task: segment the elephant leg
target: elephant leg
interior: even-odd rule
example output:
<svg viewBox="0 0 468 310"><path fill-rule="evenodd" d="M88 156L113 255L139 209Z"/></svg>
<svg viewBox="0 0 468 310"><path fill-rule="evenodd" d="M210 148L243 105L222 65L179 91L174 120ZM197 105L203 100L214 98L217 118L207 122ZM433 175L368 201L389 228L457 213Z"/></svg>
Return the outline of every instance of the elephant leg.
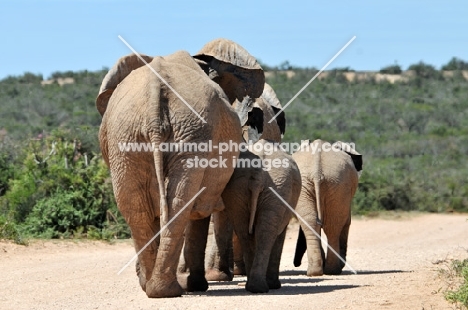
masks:
<svg viewBox="0 0 468 310"><path fill-rule="evenodd" d="M297 240L296 245L294 260L293 262L295 267L299 267L301 265L303 256L305 253L307 249L307 245L305 236L301 226L299 226L298 236Z"/></svg>
<svg viewBox="0 0 468 310"><path fill-rule="evenodd" d="M337 275L341 274L343 264L339 257L334 252L336 252L341 256L340 251L341 253L340 246L340 234L343 228L339 227L334 227L332 228L325 228L324 231L327 237L328 243L327 253L325 261L323 268L324 274L331 275ZM330 250L331 247L334 251Z"/></svg>
<svg viewBox="0 0 468 310"><path fill-rule="evenodd" d="M183 290L177 280L177 269L181 252L184 242L184 231L189 222L190 213L194 203L187 204L200 191L200 183L203 177L203 171L194 169L189 171L185 171L183 175L172 176L168 174L167 194L168 216L168 222L165 227L161 227L160 242L155 265L150 279L146 285L146 292L149 297L173 297L182 296ZM178 169L174 169L174 171L183 171L182 166Z"/></svg>
<svg viewBox="0 0 468 310"><path fill-rule="evenodd" d="M281 288L281 283L279 279L279 274L280 262L284 243L287 227L287 225L281 234L277 236L276 240L274 244L271 252L267 270L266 277L267 282L270 289L277 289Z"/></svg>
<svg viewBox="0 0 468 310"><path fill-rule="evenodd" d="M339 240L340 248L340 252L339 252L342 258L346 261L347 251L347 247L349 231L351 220L350 218L349 221L346 223L341 232ZM341 271L344 268L345 264L340 260Z"/></svg>
<svg viewBox="0 0 468 310"><path fill-rule="evenodd" d="M196 220L191 220L188 225L185 232L185 243L184 250L185 264L188 274L186 278L181 280L181 284L184 289L189 292L198 291L206 291L208 288L208 283L205 277L205 269L204 262L208 231L209 227L210 217L205 217L207 218Z"/></svg>
<svg viewBox="0 0 468 310"><path fill-rule="evenodd" d="M136 262L136 272L139 279L140 285L145 292L146 290L146 284L148 279L150 279L153 268L156 260L156 256L159 246L160 238L158 237L150 243L140 254ZM152 230L145 230L144 232L138 231L135 229L131 229L132 236L139 236L132 239L134 243L137 254L146 244L151 239L159 232L160 228L159 221L154 219L151 226ZM142 227L139 225L131 225L137 227Z"/></svg>
<svg viewBox="0 0 468 310"><path fill-rule="evenodd" d="M234 234L237 240L236 243L236 247L240 247L240 251L237 251L237 255L241 254L242 256L241 258L237 257L236 260L240 260L244 262L245 270L247 276L250 272L253 260L254 260L255 242L254 236L248 234L248 217L240 218L242 217L238 217L233 220L234 231L235 230Z"/></svg>
<svg viewBox="0 0 468 310"><path fill-rule="evenodd" d="M319 276L323 275L323 259L324 254L321 243L321 226L317 225L315 220L313 220L311 225L306 225L301 222L301 227L304 233L306 239L307 247L308 264L307 271L307 276Z"/></svg>
<svg viewBox="0 0 468 310"><path fill-rule="evenodd" d="M235 275L247 275L243 255L242 247L240 241L238 237L234 232L232 237L233 251L233 264L234 262L233 273Z"/></svg>
<svg viewBox="0 0 468 310"><path fill-rule="evenodd" d="M276 217L267 215L262 216L258 214L259 215L255 229L255 248L254 257L250 271L248 274L246 289L247 290L253 293L265 293L269 291L269 286L266 280L266 274L270 257L276 238L273 237L278 228L277 221L272 220L271 222L266 219L273 219ZM263 217L265 220L261 220Z"/></svg>
<svg viewBox="0 0 468 310"><path fill-rule="evenodd" d="M323 275L323 258L322 254L323 250L321 244L321 227L317 222L317 210L315 196L303 189L300 194L298 202L295 209L298 215L298 219L300 220L300 228L304 235L306 244L305 249L306 247L308 261L307 276L319 276ZM295 257L295 264L299 263L299 257L298 252L297 261ZM296 252L301 250L301 248L296 248ZM304 247L300 245L297 247Z"/></svg>
<svg viewBox="0 0 468 310"><path fill-rule="evenodd" d="M208 268L206 272L206 279L209 281L230 281L233 279L233 275L231 271L231 267L232 245L232 240L233 230L232 225L228 219L227 213L224 211L221 211L213 213L213 228L214 241L211 249L210 260L208 263Z"/></svg>
<svg viewBox="0 0 468 310"><path fill-rule="evenodd" d="M157 233L159 230L159 221L157 220L150 221L148 220L147 225L139 225L129 224L132 236L134 236L133 239L135 250L138 254L142 248L146 246L146 247L139 255L136 264L136 272L139 279L140 285L145 292L146 290L146 285L147 281L151 278L152 271L154 267L155 262L159 244L159 238L154 239L147 247L146 245Z"/></svg>
<svg viewBox="0 0 468 310"><path fill-rule="evenodd" d="M146 247L139 255L136 264L136 271L142 289L146 291L147 282L151 277L156 260L159 244L160 237L147 244L160 230L160 224L157 215L154 211L154 206L159 206L159 198L147 193L151 193L151 187L155 186L154 179L139 167L127 166L124 170L112 173L116 176L113 180L113 186L116 200L119 210L129 226L131 233L136 253L137 253L146 246ZM140 180L136 180L134 175L140 175L144 177ZM112 166L120 164L117 162L112 162Z"/></svg>

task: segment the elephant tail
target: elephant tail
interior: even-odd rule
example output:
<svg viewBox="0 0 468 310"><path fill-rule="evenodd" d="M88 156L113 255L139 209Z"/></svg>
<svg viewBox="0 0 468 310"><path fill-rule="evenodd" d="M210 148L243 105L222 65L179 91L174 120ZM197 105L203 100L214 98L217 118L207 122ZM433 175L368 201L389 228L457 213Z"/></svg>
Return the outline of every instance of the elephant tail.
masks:
<svg viewBox="0 0 468 310"><path fill-rule="evenodd" d="M259 192L254 190L255 191L251 191L250 211L249 226L249 234L253 234L253 227L256 213L258 200Z"/></svg>
<svg viewBox="0 0 468 310"><path fill-rule="evenodd" d="M160 196L160 206L161 228L168 223L168 211L167 196L165 183L163 163L163 156L162 152L156 149L154 152L154 160L156 175L158 183Z"/></svg>
<svg viewBox="0 0 468 310"><path fill-rule="evenodd" d="M255 217L257 209L258 199L260 194L263 189L263 183L261 179L258 179L254 177L249 181L249 186L251 194L250 201L250 208L249 229L249 234L253 234L253 227L255 219Z"/></svg>
<svg viewBox="0 0 468 310"><path fill-rule="evenodd" d="M314 186L316 197L317 217L317 223L320 227L323 225L322 210L322 203L320 190L320 186L321 178L319 177L315 179L314 180Z"/></svg>
<svg viewBox="0 0 468 310"><path fill-rule="evenodd" d="M322 178L323 180L321 158L323 141L317 138L313 143L318 145L314 148L317 152L314 157L313 168L314 173L312 177L316 197L317 219L317 224L321 227L323 223L322 212L322 201L320 191L320 185Z"/></svg>
<svg viewBox="0 0 468 310"><path fill-rule="evenodd" d="M164 160L163 152L160 149L160 144L165 141L166 141L170 134L171 129L169 113L169 108L166 101L161 96L161 88L163 87L158 77L148 70L148 79L152 79L150 85L154 86L148 88L148 93L154 114L149 116L151 125L150 134L150 139L154 148L153 153L155 172L159 188L160 219L161 227L167 224L169 219L169 214L165 181ZM160 62L156 62L152 64L156 71L161 72L160 66Z"/></svg>

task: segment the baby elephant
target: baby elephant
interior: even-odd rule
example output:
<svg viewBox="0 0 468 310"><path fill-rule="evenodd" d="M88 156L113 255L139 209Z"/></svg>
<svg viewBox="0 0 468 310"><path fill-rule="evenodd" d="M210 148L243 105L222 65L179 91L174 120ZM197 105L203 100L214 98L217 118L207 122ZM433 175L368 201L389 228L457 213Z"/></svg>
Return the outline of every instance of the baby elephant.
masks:
<svg viewBox="0 0 468 310"><path fill-rule="evenodd" d="M252 146L250 151L242 152L239 157L238 164L222 195L226 212L238 238L242 249L247 275L246 290L255 293L264 293L272 289L277 289L281 287L279 279L279 265L287 227L292 215L291 211L279 197L276 193L293 208L295 207L301 190L301 178L299 170L293 158L279 148L273 150L274 144L262 139Z"/></svg>
<svg viewBox="0 0 468 310"><path fill-rule="evenodd" d="M362 168L362 156L347 144L339 142L333 144L320 140L311 141L307 140L303 142L299 151L293 154L301 173L302 179L302 188L296 211L306 223L301 221L294 262L295 267L300 266L303 255L307 249L308 263L307 276L319 276L325 274L334 275L341 274L346 258L348 235L351 219L351 202L357 188L359 175ZM339 256L328 248L326 259L321 244L320 236L322 227L327 237L328 244Z"/></svg>

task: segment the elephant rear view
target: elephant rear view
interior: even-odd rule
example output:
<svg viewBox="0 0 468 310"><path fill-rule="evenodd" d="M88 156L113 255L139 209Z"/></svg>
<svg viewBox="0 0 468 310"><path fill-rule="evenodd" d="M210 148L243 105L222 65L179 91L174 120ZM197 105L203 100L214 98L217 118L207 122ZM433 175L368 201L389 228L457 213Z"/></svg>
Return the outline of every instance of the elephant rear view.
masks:
<svg viewBox="0 0 468 310"><path fill-rule="evenodd" d="M357 188L359 175L362 168L362 155L355 151L349 144L338 142L333 144L320 140L311 141L307 140L303 142L300 150L292 155L301 171L302 183L301 193L296 210L305 223L301 221L294 262L296 267L301 264L302 257L307 249L308 263L307 276L319 276L325 274L337 275L341 273L345 264L347 249L348 234L351 221L351 202ZM326 258L321 245L321 228L327 236L328 246Z"/></svg>
<svg viewBox="0 0 468 310"><path fill-rule="evenodd" d="M246 290L255 293L264 293L272 289L280 289L279 271L281 256L287 227L292 214L287 205L294 208L298 200L301 188L301 176L298 168L292 157L279 148L274 149L274 143L261 139L247 151L240 153L236 168L222 195L228 217L232 223L242 249L246 270L247 277Z"/></svg>
<svg viewBox="0 0 468 310"><path fill-rule="evenodd" d="M129 225L138 257L136 268L140 285L149 298L174 297L182 295L184 291L205 291L208 287L203 266L210 214L215 211L222 192L234 170L232 163L240 151L233 149L220 154L217 149L205 147L210 143L216 145L229 142L238 143L242 142L242 126L261 127L250 120L263 120L261 110L255 107L254 99L262 94L265 81L263 70L254 57L236 43L226 39L217 39L208 43L194 57L184 51L178 51L170 55L151 57L132 54L119 59L103 80L96 104L102 118L99 135L102 154L111 172L113 188L118 208ZM186 262L189 276L179 279L176 273L178 260L185 241L184 251L191 254ZM172 149L173 145L190 147L182 149ZM204 161L210 165L193 164L199 160Z"/></svg>

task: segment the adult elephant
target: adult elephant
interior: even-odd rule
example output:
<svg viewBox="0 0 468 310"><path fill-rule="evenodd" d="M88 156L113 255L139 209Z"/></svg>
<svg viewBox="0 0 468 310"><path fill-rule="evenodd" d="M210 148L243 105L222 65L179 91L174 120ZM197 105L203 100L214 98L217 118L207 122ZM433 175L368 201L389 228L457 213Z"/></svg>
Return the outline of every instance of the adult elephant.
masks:
<svg viewBox="0 0 468 310"><path fill-rule="evenodd" d="M312 142L308 140L304 141L300 150L292 155L299 167L302 178L302 188L298 203L295 211L304 219L306 223L301 222L294 260L294 266L300 266L303 255L307 249L308 263L307 276L319 276L325 274L334 275L341 274L345 263L328 248L326 258L323 251L320 238L322 228L327 237L328 244L345 262L347 250L348 233L351 222L351 202L357 188L359 173L362 169L362 156L347 144L339 142L332 144L319 139Z"/></svg>
<svg viewBox="0 0 468 310"><path fill-rule="evenodd" d="M209 223L209 217L214 210L223 190L233 171L232 159L240 154L236 149L225 151L221 157L215 148L206 148L210 139L213 145L223 142L242 142L242 125L251 125L261 131L261 124L254 124L252 120L261 120L262 112L255 108L253 100L261 95L264 85L264 72L254 57L236 43L225 39L218 39L208 43L193 57L186 52L180 51L165 57L143 57L148 64L144 64L135 54L121 58L104 78L96 102L97 108L103 117L99 135L102 154L110 169L117 206L130 227L137 254L149 241L149 246L139 254L137 268L140 284L148 297L169 297L180 296L184 289L188 291L203 291L209 288L204 276L204 254ZM186 232L185 239L186 264L190 275L179 284L176 275L177 265ZM180 143L199 146L186 151L165 150L164 145L175 145ZM142 143L154 148L146 152L132 150L128 143ZM154 241L150 241L161 229L160 234ZM203 165L208 162L214 165Z"/></svg>
<svg viewBox="0 0 468 310"><path fill-rule="evenodd" d="M240 243L235 233L233 235L233 227L227 216L227 212L224 210L213 214L213 235L212 247L209 249L206 266L206 279L210 281L231 281L234 275L247 275ZM269 84L265 83L262 95L256 100L256 104L263 110L263 131L261 134L261 139L275 143L280 143L285 132L286 124L285 112L281 111L279 115L271 122L269 121L280 111L282 107L278 98L272 87ZM259 138L253 128L248 126L244 126L243 131L244 141L255 140ZM181 266L182 271L186 266Z"/></svg>

